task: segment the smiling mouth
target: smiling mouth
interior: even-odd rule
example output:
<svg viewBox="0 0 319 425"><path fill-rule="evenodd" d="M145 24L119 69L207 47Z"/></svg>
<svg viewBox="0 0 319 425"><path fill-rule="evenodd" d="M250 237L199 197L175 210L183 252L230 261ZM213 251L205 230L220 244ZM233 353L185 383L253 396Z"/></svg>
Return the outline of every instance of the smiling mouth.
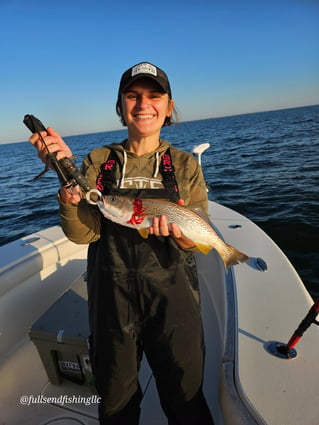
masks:
<svg viewBox="0 0 319 425"><path fill-rule="evenodd" d="M152 114L136 114L134 117L139 120L150 119L154 117L154 115Z"/></svg>

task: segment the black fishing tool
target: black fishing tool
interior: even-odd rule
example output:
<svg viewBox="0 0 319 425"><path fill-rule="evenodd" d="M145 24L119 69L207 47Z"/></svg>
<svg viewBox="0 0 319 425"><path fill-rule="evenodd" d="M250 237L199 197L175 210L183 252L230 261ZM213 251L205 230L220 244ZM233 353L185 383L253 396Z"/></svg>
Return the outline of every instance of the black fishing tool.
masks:
<svg viewBox="0 0 319 425"><path fill-rule="evenodd" d="M72 161L71 158L66 157L59 160L57 160L57 153L50 153L50 152L41 134L41 131L48 131L39 119L32 115L25 115L23 122L33 134L38 133L41 141L43 144L47 152L46 157L46 164L45 168L35 179L41 178L50 168L53 168L56 172L62 185L66 187L71 187L79 184L87 193L91 188L84 176L80 172L77 167Z"/></svg>

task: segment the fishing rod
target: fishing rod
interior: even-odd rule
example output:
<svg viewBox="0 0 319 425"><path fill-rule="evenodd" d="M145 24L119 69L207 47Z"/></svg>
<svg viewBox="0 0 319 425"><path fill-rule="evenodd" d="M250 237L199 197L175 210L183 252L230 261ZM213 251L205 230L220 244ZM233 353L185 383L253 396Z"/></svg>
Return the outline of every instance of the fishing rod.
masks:
<svg viewBox="0 0 319 425"><path fill-rule="evenodd" d="M47 130L41 121L33 115L27 114L24 118L23 122L27 127L33 134L37 133L43 145L47 152L46 155L46 165L44 170L37 176L33 179L40 179L51 167L56 172L59 178L61 185L65 187L73 187L79 184L87 193L91 188L85 177L81 174L77 167L71 159L72 158L65 157L57 161L57 153L51 153L44 139L41 134L41 130L47 132Z"/></svg>
<svg viewBox="0 0 319 425"><path fill-rule="evenodd" d="M299 341L302 337L304 333L312 324L319 325L319 323L316 319L319 312L319 297L312 306L305 317L300 323L289 340L287 344L276 343L272 343L269 348L270 353L278 357L286 359L291 359L296 357L297 353L294 348Z"/></svg>

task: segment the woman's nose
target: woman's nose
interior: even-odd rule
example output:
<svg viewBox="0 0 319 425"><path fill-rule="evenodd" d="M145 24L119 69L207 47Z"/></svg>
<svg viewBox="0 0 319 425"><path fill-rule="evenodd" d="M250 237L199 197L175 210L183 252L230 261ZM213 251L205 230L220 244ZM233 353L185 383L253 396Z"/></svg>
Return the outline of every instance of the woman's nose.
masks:
<svg viewBox="0 0 319 425"><path fill-rule="evenodd" d="M137 102L138 106L142 109L146 108L149 104L147 96L144 96L142 95L137 98Z"/></svg>

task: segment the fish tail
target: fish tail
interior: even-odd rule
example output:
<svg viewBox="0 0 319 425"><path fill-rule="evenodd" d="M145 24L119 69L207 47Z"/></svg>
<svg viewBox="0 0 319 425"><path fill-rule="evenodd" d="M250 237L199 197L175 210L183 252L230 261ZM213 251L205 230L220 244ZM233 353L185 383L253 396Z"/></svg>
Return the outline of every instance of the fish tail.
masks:
<svg viewBox="0 0 319 425"><path fill-rule="evenodd" d="M226 269L228 272L229 267L236 264L248 262L250 259L247 255L241 252L232 246L231 245L227 245L227 255L222 255L222 258Z"/></svg>

